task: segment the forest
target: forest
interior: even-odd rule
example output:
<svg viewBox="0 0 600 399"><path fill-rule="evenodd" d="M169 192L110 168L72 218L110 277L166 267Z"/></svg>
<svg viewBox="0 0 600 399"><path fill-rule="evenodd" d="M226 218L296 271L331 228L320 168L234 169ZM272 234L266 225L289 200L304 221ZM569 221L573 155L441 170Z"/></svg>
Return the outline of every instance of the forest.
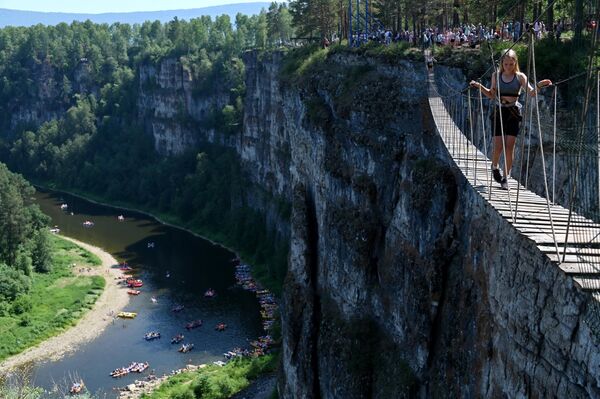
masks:
<svg viewBox="0 0 600 399"><path fill-rule="evenodd" d="M17 171L36 183L64 190L81 192L111 202L136 206L235 247L258 264L269 265L270 279L280 285L284 274L286 251L283 243L271 237L257 212L231 202L242 198L247 185L233 151L207 144L178 156L164 158L155 152L151 135L145 134L136 107L140 84L137 71L140 65L155 64L166 58L175 58L194 67L194 94L208 97L216 89L230 93L230 103L214 113L211 124L239 129L242 109L244 69L240 57L245 49L257 47L267 48L288 40L291 34L291 18L286 6L274 4L269 10L251 17L239 14L233 24L226 15L213 20L207 17L186 21L174 20L166 24L155 21L132 26L122 24L98 25L89 22L20 28L0 29L0 155L12 170ZM11 117L20 105L37 102L52 116L44 124L12 123ZM42 78L48 85L37 84Z"/></svg>
<svg viewBox="0 0 600 399"><path fill-rule="evenodd" d="M47 229L49 218L41 212L38 206L31 203L30 199L35 189L21 176L9 171L5 164L0 163L0 317L10 312L21 312L20 305L24 302L32 283L31 278L33 272L46 273L51 271L52 265L49 250L50 246Z"/></svg>

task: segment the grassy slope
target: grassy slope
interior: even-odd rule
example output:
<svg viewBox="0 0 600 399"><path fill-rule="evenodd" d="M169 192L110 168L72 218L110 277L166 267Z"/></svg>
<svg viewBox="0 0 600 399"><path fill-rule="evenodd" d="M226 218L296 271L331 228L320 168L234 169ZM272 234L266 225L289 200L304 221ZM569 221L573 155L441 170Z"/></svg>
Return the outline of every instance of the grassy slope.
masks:
<svg viewBox="0 0 600 399"><path fill-rule="evenodd" d="M82 267L100 266L100 261L96 256L73 244L56 236L52 236L53 272L46 274L34 273L32 288L30 292L31 304L31 309L19 316L12 313L0 317L0 360L21 352L26 349L50 337L58 334L65 328L73 324L93 305L105 286L105 278L98 276L74 276L70 266L74 263Z"/></svg>
<svg viewBox="0 0 600 399"><path fill-rule="evenodd" d="M248 386L252 380L262 374L275 371L278 361L278 356L273 354L253 359L238 359L227 364L223 367L211 365L196 371L182 373L171 377L157 389L150 394L145 394L141 397L145 399L188 398L202 397L204 399L215 399L228 398Z"/></svg>

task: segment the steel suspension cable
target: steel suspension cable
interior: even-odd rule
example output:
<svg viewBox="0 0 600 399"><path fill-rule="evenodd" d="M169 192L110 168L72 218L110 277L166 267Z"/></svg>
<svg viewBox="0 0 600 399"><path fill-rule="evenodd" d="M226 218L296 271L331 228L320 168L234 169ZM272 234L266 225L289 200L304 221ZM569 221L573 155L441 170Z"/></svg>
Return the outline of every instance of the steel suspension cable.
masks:
<svg viewBox="0 0 600 399"><path fill-rule="evenodd" d="M465 107L464 103L465 99L462 95L460 98L461 105L460 109L461 125L461 130L465 132L466 132L466 116L464 112ZM465 158L466 172L468 175L469 171L469 165L470 147L468 138L466 134L463 134L464 138L465 147Z"/></svg>
<svg viewBox="0 0 600 399"><path fill-rule="evenodd" d="M585 71L571 76L555 83L554 82L554 86L557 86L567 82L574 79L578 78L587 74L589 72ZM597 66L593 68L593 69L600 72L600 67Z"/></svg>
<svg viewBox="0 0 600 399"><path fill-rule="evenodd" d="M487 141L485 123L485 119L483 107L483 95L481 90L478 90L479 94L479 104L481 116L481 128L483 139L484 153L486 157L488 153L487 146ZM491 199L491 189L492 181L490 173L486 173L489 188L488 190L489 196L490 201Z"/></svg>
<svg viewBox="0 0 600 399"><path fill-rule="evenodd" d="M553 130L553 159L552 182L552 203L556 205L555 197L556 175L556 152L557 120L556 116L557 112L557 94L558 88L556 85L554 88L554 95ZM600 167L599 169L599 185L600 183Z"/></svg>
<svg viewBox="0 0 600 399"><path fill-rule="evenodd" d="M473 130L473 119L471 101L471 92L469 89L468 94L468 112L469 116L468 120L469 122L470 132L471 144L475 146L475 157L473 161L474 177L474 185L477 186L477 176L478 160L477 147L475 143L474 135Z"/></svg>
<svg viewBox="0 0 600 399"><path fill-rule="evenodd" d="M530 158L531 150L532 135L533 127L533 106L529 105L528 116L526 113L527 122L528 126L527 127L528 142L527 149L527 157L525 175L525 182L524 186L528 189L529 173ZM526 104L531 104L531 99L526 96ZM521 147L524 148L524 140Z"/></svg>
<svg viewBox="0 0 600 399"><path fill-rule="evenodd" d="M531 100L534 102L536 114L537 124L539 137L539 141L544 184L546 201L553 240L556 252L557 258L560 256L556 235L552 214L552 210L550 205L548 184L547 177L543 144L543 137L541 129L539 104L535 97ZM534 82L537 82L536 68L535 61L535 45L532 39L531 45L532 67ZM534 88L535 92L532 94L537 94L537 83ZM527 81L526 92L529 87L529 81Z"/></svg>
<svg viewBox="0 0 600 399"><path fill-rule="evenodd" d="M575 191L577 186L583 143L584 126L591 95L591 85L592 65L594 57L595 45L597 40L598 30L596 29L592 37L590 49L590 55L587 68L587 74L585 87L584 104L581 113L579 130L580 132L578 140L578 151L575 168L574 181L569 197L569 211L565 239L563 258L563 262L565 261L567 249L568 239L573 210Z"/></svg>
<svg viewBox="0 0 600 399"><path fill-rule="evenodd" d="M526 121L529 125L526 131L528 135L527 160L525 167L525 187L527 188L528 184L530 156L531 138L531 130L532 113L530 105L530 98L528 95L526 87L525 92L525 104L523 112L524 118L519 128L522 131L522 126L526 126ZM522 179L524 154L525 136L521 141L520 161L519 170L519 178ZM531 76L532 52L531 50L532 46L530 42L527 60L527 76ZM516 207L518 210L520 189L520 183L517 190ZM528 118L528 111L530 111Z"/></svg>

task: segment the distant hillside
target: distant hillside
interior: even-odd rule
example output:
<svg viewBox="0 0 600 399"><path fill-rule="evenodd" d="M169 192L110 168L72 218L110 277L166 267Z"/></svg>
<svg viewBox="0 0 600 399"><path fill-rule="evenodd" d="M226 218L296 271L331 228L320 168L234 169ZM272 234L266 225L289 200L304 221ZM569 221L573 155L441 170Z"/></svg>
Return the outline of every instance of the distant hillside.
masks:
<svg viewBox="0 0 600 399"><path fill-rule="evenodd" d="M162 22L167 22L171 20L175 17L188 20L194 18L204 15L212 16L211 18L224 14L229 15L233 22L237 13L249 15L258 14L262 8L268 9L270 2L257 2L255 3L249 3L231 4L191 9L159 11L119 13L86 14L70 13L54 13L27 11L4 9L0 8L0 27L11 26L29 26L38 24L51 25L56 25L62 22L69 23L75 20L80 21L90 20L96 23L106 23L110 24L114 22L129 23L129 24L140 23L149 20L153 21L158 20Z"/></svg>

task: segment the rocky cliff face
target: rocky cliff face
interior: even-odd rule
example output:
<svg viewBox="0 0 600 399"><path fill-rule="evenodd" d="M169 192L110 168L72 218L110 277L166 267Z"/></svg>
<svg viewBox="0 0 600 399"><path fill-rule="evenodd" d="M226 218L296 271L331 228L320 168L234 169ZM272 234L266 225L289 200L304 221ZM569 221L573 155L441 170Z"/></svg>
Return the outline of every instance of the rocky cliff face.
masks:
<svg viewBox="0 0 600 399"><path fill-rule="evenodd" d="M277 79L281 56L262 57L247 55L247 91L244 131L238 149L254 183L292 200L290 261L282 307L283 364L279 389L283 398L502 397L600 397L600 354L597 337L592 332L596 302L522 237L478 196L455 171L430 122L423 65L400 61L392 67L374 60L346 55L332 55L306 79L282 85Z"/></svg>
<svg viewBox="0 0 600 399"><path fill-rule="evenodd" d="M11 110L9 120L9 129L14 132L19 128L28 128L35 129L44 122L60 118L67 109L67 103L61 98L60 85L62 82L62 75L61 77L48 59L38 62L29 65L31 84L28 88L27 99L17 100L10 105Z"/></svg>
<svg viewBox="0 0 600 399"><path fill-rule="evenodd" d="M199 94L195 91L191 68L183 64L181 59L167 58L162 60L156 65L148 63L140 66L139 76L138 116L146 127L146 131L153 136L156 150L160 153L166 155L175 155L195 146L202 141L206 141L231 147L235 145L235 137L219 134L214 127L203 127L216 110L220 110L229 102L229 93L219 90L206 94Z"/></svg>

